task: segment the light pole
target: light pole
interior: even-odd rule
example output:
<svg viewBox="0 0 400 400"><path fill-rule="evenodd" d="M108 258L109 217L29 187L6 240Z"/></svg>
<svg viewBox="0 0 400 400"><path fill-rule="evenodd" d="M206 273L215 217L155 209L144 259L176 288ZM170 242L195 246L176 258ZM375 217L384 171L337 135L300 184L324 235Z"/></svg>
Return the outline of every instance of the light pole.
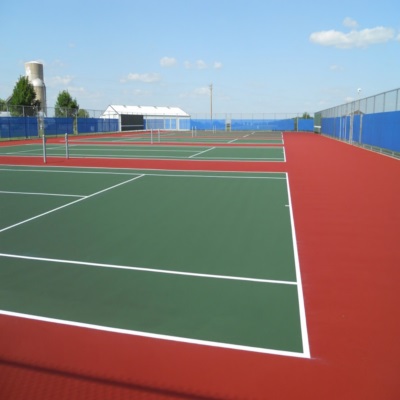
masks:
<svg viewBox="0 0 400 400"><path fill-rule="evenodd" d="M209 86L210 90L210 118L212 122L213 116L213 86L212 82Z"/></svg>

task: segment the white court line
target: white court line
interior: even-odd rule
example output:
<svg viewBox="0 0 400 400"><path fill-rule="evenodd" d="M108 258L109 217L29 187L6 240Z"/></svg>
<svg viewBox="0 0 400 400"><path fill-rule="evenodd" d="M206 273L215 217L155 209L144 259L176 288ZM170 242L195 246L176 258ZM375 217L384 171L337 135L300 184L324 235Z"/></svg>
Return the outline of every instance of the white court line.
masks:
<svg viewBox="0 0 400 400"><path fill-rule="evenodd" d="M126 154L128 155L114 154L115 155L106 154L100 155L95 153L87 154L83 153L77 154L77 153L72 156L75 158L88 158L102 160L100 159L104 159L111 160L109 159L122 160L147 159L148 160L154 159L159 160L167 159L178 160L186 160L194 156L180 155L173 155L169 156L165 155L145 154L146 155L134 154ZM65 154L65 152L60 152L56 153L52 152L51 156L55 157L61 156ZM234 161L236 160L241 161L240 159L234 158L228 158L226 159ZM27 155L23 157L37 157L37 155ZM203 159L197 159L200 161ZM216 158L217 160L221 158Z"/></svg>
<svg viewBox="0 0 400 400"><path fill-rule="evenodd" d="M161 148L163 149L149 148L143 148L133 147L128 149L124 148L120 148L116 146L107 147L103 146L96 148L89 148L87 147L83 148L79 148L83 145L74 145L70 147L79 146L78 148L73 148L76 153L80 151L97 151L95 152L101 151L110 152L114 151L119 152L133 152L131 153L140 152L184 152L188 153L189 152L193 152L193 149L188 150L182 149L170 149L167 147Z"/></svg>
<svg viewBox="0 0 400 400"><path fill-rule="evenodd" d="M238 140L239 140L239 138L235 138L237 139L234 139L230 141L226 142L229 144L229 143L233 143Z"/></svg>
<svg viewBox="0 0 400 400"><path fill-rule="evenodd" d="M263 161L280 162L284 162L284 158L255 158L247 157L249 158L229 157L201 157L191 158L200 154L200 153L190 156L177 155L173 156L159 155L141 155L137 154L127 155L98 155L91 153L93 154L75 154L74 158L88 158L100 160L104 159L108 160L112 159L119 160L132 160L136 159L157 160L186 160L191 159L191 160L200 162L206 160L220 161L222 162L229 161L246 162ZM59 154L52 153L52 156L60 156L66 153L57 153ZM29 155L28 157L34 157Z"/></svg>
<svg viewBox="0 0 400 400"><path fill-rule="evenodd" d="M7 191L0 191L1 194L12 194L31 195L49 196L64 197L71 197L84 198L87 196L80 195L64 194L50 193L30 192L25 192Z"/></svg>
<svg viewBox="0 0 400 400"><path fill-rule="evenodd" d="M79 199L43 213L25 220L7 227L0 230L0 233L6 231L15 227L31 221L59 210L79 202L95 196L99 194L103 193L117 187L135 180L144 176L146 175L142 174L126 181L120 183L107 188L87 196L80 198Z"/></svg>
<svg viewBox="0 0 400 400"><path fill-rule="evenodd" d="M54 262L111 268L128 269L141 271L183 275L198 276L205 278L227 279L249 281L276 284L297 285L302 339L303 349L303 353L281 351L222 343L205 341L143 332L130 330L79 323L80 322L67 321L0 310L0 314L18 317L68 325L118 333L135 335L189 343L241 350L304 358L310 358L310 351L309 347L303 293L301 281L299 262L297 246L291 202L288 175L286 174L287 179L288 197L290 212L295 262L296 272L296 282L267 280L251 278L188 273L177 271L160 270L135 267L118 266L110 264L91 263L67 260L50 259L35 257L30 257L7 254L0 253L0 256L5 257ZM106 172L95 172L44 170L33 170L36 172L61 172L84 173L108 173ZM148 174L143 174L132 179L88 196L89 197L110 189L146 175ZM153 174L157 176L164 174ZM22 171L18 169L16 171Z"/></svg>
<svg viewBox="0 0 400 400"><path fill-rule="evenodd" d="M28 256L16 255L14 254L0 253L0 257L30 260L35 261L41 261L77 265L81 265L95 267L117 269L139 271L144 272L166 274L205 278L229 280L276 284L285 285L291 285L296 286L298 282L288 281L274 280L236 276L230 276L213 274L195 273L181 271L150 268L131 266L117 265L104 263L88 262L72 260L56 259Z"/></svg>
<svg viewBox="0 0 400 400"><path fill-rule="evenodd" d="M169 335L159 334L133 330L117 328L79 322L46 317L3 310L0 310L1 315L27 319L70 326L103 331L115 333L131 335L164 340L200 345L237 350L284 356L303 358L310 358L310 357L302 353L261 348L242 345L237 345L226 343L180 337Z"/></svg>
<svg viewBox="0 0 400 400"><path fill-rule="evenodd" d="M24 153L24 154L29 153L39 152L40 154L43 150L44 149L40 146L33 149L17 151L4 153L0 153L0 157L2 155L16 155ZM59 145L55 146L50 146L46 147L46 150L55 150L64 149L64 146L62 145ZM30 146L34 146L36 145L32 145Z"/></svg>
<svg viewBox="0 0 400 400"><path fill-rule="evenodd" d="M212 148L209 148L205 150L192 155L193 156L189 156L189 158L192 158L204 153L209 151L215 149L215 147L210 147Z"/></svg>
<svg viewBox="0 0 400 400"><path fill-rule="evenodd" d="M194 175L192 170L188 170L189 173L185 174L177 173L176 174L170 173L151 173L147 172L143 175L151 176L183 177L212 178L225 179L223 178L232 179L286 179L286 177L258 176L248 176L247 174L255 175L268 174L278 175L279 174L283 175L285 172L263 172L253 171L249 172L235 171L231 172L230 174L240 173L244 175L235 175ZM88 171L84 168L105 169L101 167L58 167L64 169L55 170L49 169L46 167L39 167L43 169L22 169L4 168L0 168L0 171L21 172L34 172L55 173L88 174L120 175L125 175L129 176L136 175L141 175L142 170L138 170L141 172L121 172L99 171ZM76 171L70 170L64 168L76 168ZM122 170L131 170L129 169L119 168ZM209 172L207 171L198 171L201 172ZM176 172L182 172L181 170ZM220 174L223 171L219 171Z"/></svg>
<svg viewBox="0 0 400 400"><path fill-rule="evenodd" d="M294 221L293 211L290 191L289 178L287 173L287 188L289 207L291 226L294 255L295 266L297 286L299 308L301 331L303 352L306 357L311 358L308 334L305 309L304 298L301 275L300 266L297 243L296 232L295 228Z"/></svg>
<svg viewBox="0 0 400 400"><path fill-rule="evenodd" d="M184 177L197 178L201 178L222 179L259 179L284 180L287 178L283 177L251 176L228 176L220 175L222 176L216 175L193 175L189 174L185 175L173 174L166 174L146 173L146 176L156 176L161 177L165 176L170 177L181 177L186 178Z"/></svg>
<svg viewBox="0 0 400 400"><path fill-rule="evenodd" d="M33 148L35 149L24 150L11 152L1 153L0 155L10 155L26 153L33 152L38 152L42 151L42 148Z"/></svg>
<svg viewBox="0 0 400 400"><path fill-rule="evenodd" d="M228 160L237 161L235 160L242 161L257 161L262 160L266 161L267 160L279 162L283 162L284 160L285 159L277 158L263 158L257 157L259 158L253 157L237 157L233 158L229 157L201 157L198 159L217 160Z"/></svg>

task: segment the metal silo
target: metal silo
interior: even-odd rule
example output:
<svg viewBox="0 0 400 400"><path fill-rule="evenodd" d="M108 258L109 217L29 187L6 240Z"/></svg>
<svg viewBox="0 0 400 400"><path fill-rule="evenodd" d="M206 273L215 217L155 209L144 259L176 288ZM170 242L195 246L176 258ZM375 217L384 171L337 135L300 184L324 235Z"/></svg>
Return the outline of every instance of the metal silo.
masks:
<svg viewBox="0 0 400 400"><path fill-rule="evenodd" d="M40 101L41 109L46 115L47 113L46 88L44 81L43 64L35 61L25 63L25 69L26 75L33 86L35 90L36 94L36 98Z"/></svg>

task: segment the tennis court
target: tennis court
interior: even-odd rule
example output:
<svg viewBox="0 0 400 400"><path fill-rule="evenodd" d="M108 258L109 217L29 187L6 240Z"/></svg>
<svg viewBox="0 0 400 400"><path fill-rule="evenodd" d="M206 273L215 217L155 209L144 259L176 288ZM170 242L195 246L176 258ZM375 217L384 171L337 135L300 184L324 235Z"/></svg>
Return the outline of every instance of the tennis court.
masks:
<svg viewBox="0 0 400 400"><path fill-rule="evenodd" d="M104 136L100 138L98 136L94 137L76 138L73 140L85 142L107 142L118 143L122 142L147 143L190 143L241 144L272 145L277 145L284 144L283 135L281 131L232 131L228 132L224 131L172 131L150 130L138 131L119 133L115 133Z"/></svg>
<svg viewBox="0 0 400 400"><path fill-rule="evenodd" d="M258 147L248 146L244 147L236 146L198 146L182 145L178 146L150 145L120 144L111 143L95 144L79 143L71 141L68 145L68 157L122 158L173 159L236 161L272 161L281 162L285 161L284 147ZM44 152L43 145L36 143L29 144L4 146L0 147L0 155L31 157L36 157L41 156ZM67 152L66 148L66 144L59 141L46 144L46 154L50 157L65 157Z"/></svg>
<svg viewBox="0 0 400 400"><path fill-rule="evenodd" d="M181 159L104 156L93 150L93 156L66 155L62 137L49 140L47 165L43 162L39 141L1 143L0 174L0 397L10 398L74 398L79 390L79 398L207 399L290 398L302 397L338 399L345 393L352 398L398 398L398 320L392 316L398 300L399 161L314 134L284 133L285 162L188 158L193 154L213 147L237 151L247 148L277 148L281 145L221 143L141 143L109 142L105 135L70 141L72 153L75 146L97 146L108 151L121 148L194 150Z"/></svg>
<svg viewBox="0 0 400 400"><path fill-rule="evenodd" d="M302 357L309 357L304 309L291 210L287 174L224 173L83 169L31 168L0 168L1 210L0 247L1 267L2 313L104 330L214 346Z"/></svg>

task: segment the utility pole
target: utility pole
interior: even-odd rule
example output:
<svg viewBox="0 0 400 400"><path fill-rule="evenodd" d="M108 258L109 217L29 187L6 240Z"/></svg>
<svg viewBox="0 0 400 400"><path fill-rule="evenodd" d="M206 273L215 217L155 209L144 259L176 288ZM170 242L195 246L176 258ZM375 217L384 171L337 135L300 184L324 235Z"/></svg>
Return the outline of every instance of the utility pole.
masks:
<svg viewBox="0 0 400 400"><path fill-rule="evenodd" d="M210 118L212 121L213 117L213 85L212 82L209 86L210 90Z"/></svg>

